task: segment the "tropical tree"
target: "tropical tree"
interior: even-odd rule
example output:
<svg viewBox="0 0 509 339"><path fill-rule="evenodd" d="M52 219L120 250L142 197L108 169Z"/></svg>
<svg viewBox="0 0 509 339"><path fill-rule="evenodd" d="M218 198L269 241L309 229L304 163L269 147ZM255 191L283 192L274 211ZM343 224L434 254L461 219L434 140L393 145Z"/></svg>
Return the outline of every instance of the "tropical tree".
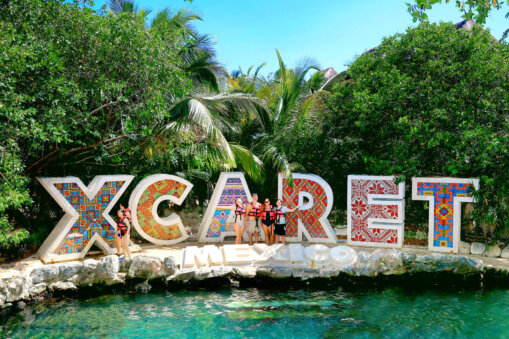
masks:
<svg viewBox="0 0 509 339"><path fill-rule="evenodd" d="M297 164L292 164L287 157L284 146L291 140L297 127L309 118L318 118L313 114L321 110L319 98L326 92L320 86L323 82L323 75L317 71L310 79L306 79L310 71L319 69L317 65L310 59L305 60L302 64L294 68L287 68L278 50L276 50L279 68L271 78L260 77L259 73L264 64L260 65L251 75L253 67L249 68L245 75L241 70L232 73L228 81L230 91L248 93L258 98L265 100L268 112L262 116L266 118L259 121L259 130L250 128L251 147L269 167L273 168L276 173L280 172L290 180L292 171L297 168Z"/></svg>

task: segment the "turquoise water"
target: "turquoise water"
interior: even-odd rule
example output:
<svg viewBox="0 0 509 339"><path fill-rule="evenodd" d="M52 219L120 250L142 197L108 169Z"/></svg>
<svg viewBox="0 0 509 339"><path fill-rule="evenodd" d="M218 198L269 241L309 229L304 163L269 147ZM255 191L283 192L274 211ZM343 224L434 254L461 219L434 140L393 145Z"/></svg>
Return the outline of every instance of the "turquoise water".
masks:
<svg viewBox="0 0 509 339"><path fill-rule="evenodd" d="M509 338L509 290L446 292L433 291L413 292L396 288L379 291L345 292L340 289L324 291L305 289L291 289L284 292L252 289L227 289L219 291L190 291L127 295L110 295L81 300L44 302L30 306L0 322L0 336L45 338L52 337L156 337L223 338L259 337L276 338L318 338L341 337L368 338Z"/></svg>

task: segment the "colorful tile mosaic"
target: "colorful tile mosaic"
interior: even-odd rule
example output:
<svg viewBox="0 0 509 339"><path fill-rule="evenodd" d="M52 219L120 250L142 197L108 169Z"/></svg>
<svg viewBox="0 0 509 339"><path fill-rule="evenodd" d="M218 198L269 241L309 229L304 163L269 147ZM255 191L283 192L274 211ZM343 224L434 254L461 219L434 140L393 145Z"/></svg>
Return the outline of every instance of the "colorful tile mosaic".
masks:
<svg viewBox="0 0 509 339"><path fill-rule="evenodd" d="M172 240L182 237L182 232L177 224L169 225L162 225L153 217L152 210L155 202L160 196L169 195L179 198L181 197L186 188L186 184L172 180L161 180L149 186L142 195L137 207L137 214L138 220L144 232L154 238L164 240Z"/></svg>
<svg viewBox="0 0 509 339"><path fill-rule="evenodd" d="M250 193L242 173L222 173L219 179L209 204L200 228L200 241L213 242L221 240L227 235L235 235L232 216L234 212L232 208L238 198L242 199L243 203L246 204L250 202Z"/></svg>
<svg viewBox="0 0 509 339"><path fill-rule="evenodd" d="M404 210L403 206L404 190L404 183L396 184L394 177L358 176L348 176L348 232L347 236L349 244L388 247L401 247L403 243L403 230Z"/></svg>
<svg viewBox="0 0 509 339"><path fill-rule="evenodd" d="M279 183L279 196L282 201L282 205L291 209L303 203L302 195L307 196L312 203L311 207L307 209L301 208L292 213L288 214L287 218L286 235L288 240L301 240L302 230L299 230L299 219L306 232L305 233L309 241L336 242L336 237L327 219L327 217L332 207L333 199L332 192L329 185L322 179L316 176L296 173L293 176L293 187L288 184L285 179L280 174Z"/></svg>
<svg viewBox="0 0 509 339"><path fill-rule="evenodd" d="M140 235L147 240L160 245L170 245L185 240L188 236L180 218L177 214L173 214L168 217L162 218L157 214L158 205L163 201L168 200L180 206L189 193L193 186L190 182L176 176L161 174L157 174L148 177L141 181L133 191L129 203L133 216L132 222L134 227Z"/></svg>
<svg viewBox="0 0 509 339"><path fill-rule="evenodd" d="M429 249L432 250L457 252L460 238L461 220L461 202L473 202L472 193L474 187L478 187L478 179L432 178L413 178L413 198L416 200L428 200L430 204L429 238Z"/></svg>
<svg viewBox="0 0 509 339"><path fill-rule="evenodd" d="M54 253L59 255L68 254L81 253L95 233L98 234L108 245L111 249L115 244L115 235L116 225L111 225L107 220L103 218L103 212L113 199L119 189L124 185L125 181L106 181L98 192L91 201L84 193L77 183L60 183L54 184L55 187L65 199L69 202L79 215L79 217L68 232L61 244Z"/></svg>

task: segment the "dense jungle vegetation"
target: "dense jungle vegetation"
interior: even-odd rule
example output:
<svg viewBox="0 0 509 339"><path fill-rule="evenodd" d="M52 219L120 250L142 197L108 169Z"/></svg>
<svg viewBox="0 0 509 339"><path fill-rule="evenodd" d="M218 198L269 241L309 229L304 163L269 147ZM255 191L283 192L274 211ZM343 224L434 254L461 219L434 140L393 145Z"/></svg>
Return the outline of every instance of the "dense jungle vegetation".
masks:
<svg viewBox="0 0 509 339"><path fill-rule="evenodd" d="M263 196L276 197L277 173L307 172L322 176L331 186L335 195L336 223L344 223L340 215L346 208L346 181L349 174L399 175L409 186L412 176L481 177L481 187L469 218L464 218L483 234L485 241L507 241L509 231L509 44L497 40L478 24L468 31L450 23L432 24L424 22L417 27L384 39L381 44L357 57L347 70L328 78L310 58L291 68L275 50L279 68L266 76L261 75L264 65L230 73L217 61L211 36L196 30L192 23L203 18L185 10L162 10L149 20L147 10L129 1L114 0L99 10L93 10L89 2L64 2L60 0L10 0L0 2L0 252L16 256L28 248L39 246L61 216L61 211L34 179L39 176L78 176L87 184L96 174L136 174L132 187L145 176L156 173L171 173L191 180L195 185L188 202L188 208L209 198L220 171L244 171L252 187ZM407 221L426 226L427 216L422 202L412 202L407 190Z"/></svg>

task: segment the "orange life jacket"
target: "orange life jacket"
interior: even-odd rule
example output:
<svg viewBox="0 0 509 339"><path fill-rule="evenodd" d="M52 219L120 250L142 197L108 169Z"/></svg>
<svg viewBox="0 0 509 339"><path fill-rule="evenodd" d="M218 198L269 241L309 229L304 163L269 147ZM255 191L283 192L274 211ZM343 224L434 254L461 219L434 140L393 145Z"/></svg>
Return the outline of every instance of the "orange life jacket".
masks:
<svg viewBox="0 0 509 339"><path fill-rule="evenodd" d="M245 216L245 208L243 206L241 207L237 205L235 211L235 223L238 220L242 221Z"/></svg>
<svg viewBox="0 0 509 339"><path fill-rule="evenodd" d="M254 207L252 202L250 203L251 207L249 214L250 217L261 217L261 212L260 205L259 203L257 208Z"/></svg>
<svg viewBox="0 0 509 339"><path fill-rule="evenodd" d="M262 214L263 212L263 220L271 220L271 221L275 220L276 216L276 212L273 207L274 206L270 205L268 210L265 209L265 205ZM267 219L267 215L268 213L268 217Z"/></svg>

